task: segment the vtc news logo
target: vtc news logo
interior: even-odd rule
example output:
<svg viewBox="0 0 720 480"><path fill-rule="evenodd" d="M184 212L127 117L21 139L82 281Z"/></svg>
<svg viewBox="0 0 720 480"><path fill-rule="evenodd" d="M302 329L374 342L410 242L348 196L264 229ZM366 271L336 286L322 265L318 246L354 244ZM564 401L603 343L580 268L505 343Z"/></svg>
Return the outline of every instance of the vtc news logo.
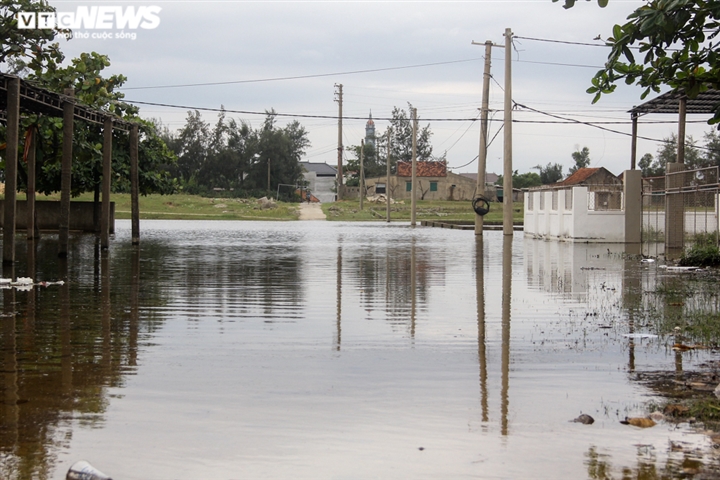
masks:
<svg viewBox="0 0 720 480"><path fill-rule="evenodd" d="M159 13L162 7L154 6L141 6L136 9L134 6L123 7L115 6L79 6L75 12L18 12L16 17L19 29L103 29L156 29L160 22Z"/></svg>

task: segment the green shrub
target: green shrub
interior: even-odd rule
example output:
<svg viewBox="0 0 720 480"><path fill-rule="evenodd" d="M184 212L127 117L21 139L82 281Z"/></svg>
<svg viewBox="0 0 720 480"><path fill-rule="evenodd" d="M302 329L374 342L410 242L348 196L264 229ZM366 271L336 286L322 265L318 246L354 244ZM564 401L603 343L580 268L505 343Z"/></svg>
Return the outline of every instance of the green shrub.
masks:
<svg viewBox="0 0 720 480"><path fill-rule="evenodd" d="M685 266L696 266L701 267L720 266L720 248L714 244L703 244L697 243L688 250L684 252L680 260L680 265Z"/></svg>

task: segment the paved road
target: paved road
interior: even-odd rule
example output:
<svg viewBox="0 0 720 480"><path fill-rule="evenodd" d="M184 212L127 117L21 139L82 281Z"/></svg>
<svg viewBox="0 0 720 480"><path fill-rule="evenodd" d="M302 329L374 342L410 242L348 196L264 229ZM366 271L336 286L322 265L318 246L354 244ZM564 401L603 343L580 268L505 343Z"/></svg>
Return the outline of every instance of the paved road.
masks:
<svg viewBox="0 0 720 480"><path fill-rule="evenodd" d="M300 203L300 211L299 220L326 220L326 216L323 212L319 203Z"/></svg>

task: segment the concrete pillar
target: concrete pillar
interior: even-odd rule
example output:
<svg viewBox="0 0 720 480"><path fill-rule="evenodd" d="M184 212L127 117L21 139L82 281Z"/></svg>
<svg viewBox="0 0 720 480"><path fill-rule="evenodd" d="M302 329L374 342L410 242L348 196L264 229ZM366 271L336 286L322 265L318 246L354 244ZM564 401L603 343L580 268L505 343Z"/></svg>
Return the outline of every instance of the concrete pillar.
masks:
<svg viewBox="0 0 720 480"><path fill-rule="evenodd" d="M641 170L624 170L623 177L624 184L623 187L624 211L625 215L625 243L641 243L642 217L642 181Z"/></svg>
<svg viewBox="0 0 720 480"><path fill-rule="evenodd" d="M65 99L63 103L63 139L61 173L61 193L60 208L59 231L59 243L58 256L66 259L68 251L70 215L70 202L72 170L73 133L74 125L74 91L71 87L64 90Z"/></svg>
<svg viewBox="0 0 720 480"><path fill-rule="evenodd" d="M109 115L104 118L103 135L103 165L102 188L102 202L101 225L101 249L109 249L110 197L112 169L111 167L112 155L112 119Z"/></svg>
<svg viewBox="0 0 720 480"><path fill-rule="evenodd" d="M132 245L138 245L140 240L139 217L139 176L138 155L139 129L138 125L133 125L130 132L130 164L131 186L131 215Z"/></svg>
<svg viewBox="0 0 720 480"><path fill-rule="evenodd" d="M680 174L671 175L672 173L685 171L685 166L681 163L667 163L666 170L665 223L665 246L666 252L671 251L681 251L684 246L684 201L683 194L679 192L683 186L684 179L684 175Z"/></svg>
<svg viewBox="0 0 720 480"><path fill-rule="evenodd" d="M14 77L7 82L7 138L5 154L5 192L3 238L3 265L12 265L15 260L15 250L16 212L17 174L17 160L20 112L20 78Z"/></svg>

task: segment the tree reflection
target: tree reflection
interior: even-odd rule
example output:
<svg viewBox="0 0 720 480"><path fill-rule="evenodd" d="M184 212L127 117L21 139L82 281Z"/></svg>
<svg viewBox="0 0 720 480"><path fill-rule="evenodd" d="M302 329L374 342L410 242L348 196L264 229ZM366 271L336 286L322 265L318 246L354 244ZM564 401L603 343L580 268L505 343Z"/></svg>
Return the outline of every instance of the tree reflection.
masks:
<svg viewBox="0 0 720 480"><path fill-rule="evenodd" d="M608 480L617 478L643 480L661 480L681 478L716 478L720 472L720 468L715 460L703 458L702 454L695 450L691 451L673 452L678 447L671 444L668 448L666 457L663 464L658 463L656 455L651 446L637 446L636 466L614 467L611 462L612 458L609 454L600 453L596 446L591 446L585 455L589 479Z"/></svg>
<svg viewBox="0 0 720 480"><path fill-rule="evenodd" d="M157 328L159 320L152 308L168 303L157 283L165 253L156 249L150 241L144 244L146 258L156 255L140 272L140 252L119 245L110 252L105 252L98 270L85 268L93 265L94 245L92 237L74 238L68 259L58 260L55 242L27 242L27 252L20 244L17 267L3 272L4 279L27 275L37 281L65 280L64 285L38 286L27 291L3 289L3 315L0 319L1 376L2 408L0 412L0 479L49 478L54 469L58 451L70 444L74 420L85 426L101 425L108 402L106 389L123 385L125 374L132 373L137 362L138 349L148 334ZM151 308L140 318L140 303Z"/></svg>

